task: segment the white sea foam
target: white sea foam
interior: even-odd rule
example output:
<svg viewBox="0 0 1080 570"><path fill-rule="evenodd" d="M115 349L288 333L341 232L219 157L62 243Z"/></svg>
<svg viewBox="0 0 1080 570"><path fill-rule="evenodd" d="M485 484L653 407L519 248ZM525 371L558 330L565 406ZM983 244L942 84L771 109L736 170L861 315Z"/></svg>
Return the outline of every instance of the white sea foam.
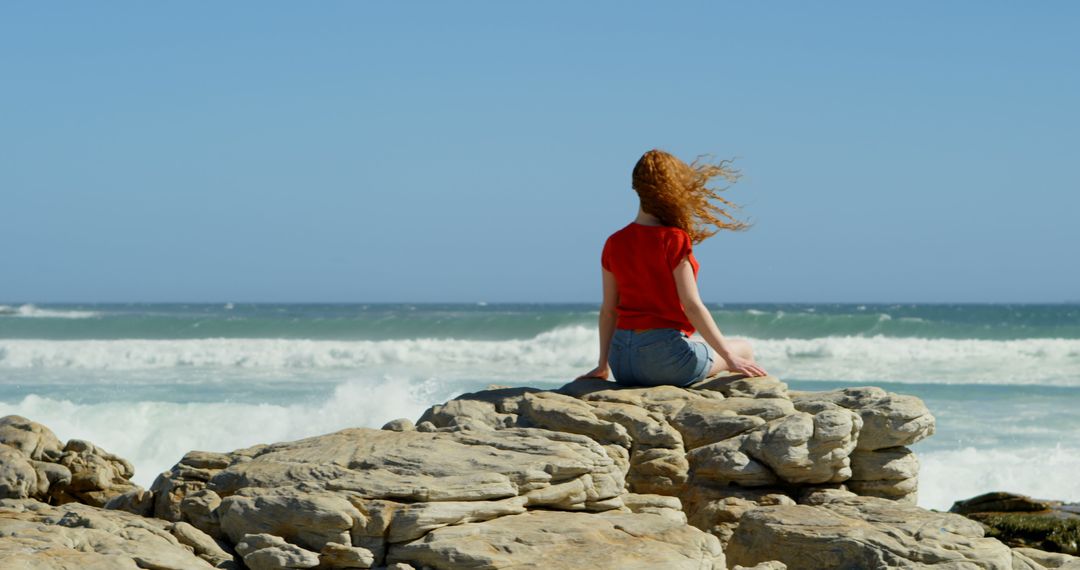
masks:
<svg viewBox="0 0 1080 570"><path fill-rule="evenodd" d="M1080 386L1080 339L1029 339L1007 340L943 339L875 337L827 337L812 339L752 340L759 361L771 372L785 378L861 381L868 380L906 382Z"/></svg>
<svg viewBox="0 0 1080 570"><path fill-rule="evenodd" d="M549 331L527 340L485 341L445 339L419 339L372 341L322 341L287 339L90 340L65 341L45 340L0 340L0 369L138 370L198 367L236 369L293 370L346 369L385 370L406 369L420 374L435 371L556 378L591 368L597 355L597 329L576 325ZM812 339L750 339L763 366L780 377L793 379L1080 386L1080 339L1041 339L995 340L874 337L827 337Z"/></svg>
<svg viewBox="0 0 1080 570"><path fill-rule="evenodd" d="M0 416L18 414L48 426L63 440L74 438L89 440L109 451L132 461L136 469L135 482L147 488L159 472L169 469L189 450L228 451L257 444L292 440L331 432L350 427L379 427L388 420L401 417L415 419L433 402L443 401L455 395L432 383L395 379L380 383L352 382L340 384L324 403L284 405L228 403L109 402L85 405L31 395L16 403L0 402Z"/></svg>
<svg viewBox="0 0 1080 570"><path fill-rule="evenodd" d="M24 304L17 307L5 305L0 305L0 317L18 317L80 319L97 317L102 313L91 311L65 310L47 309L39 308L32 304Z"/></svg>
<svg viewBox="0 0 1080 570"><path fill-rule="evenodd" d="M917 451L921 465L919 480L919 506L947 511L954 501L970 498L991 491L1005 491L1029 495L1039 498L1076 502L1080 501L1080 479L1075 474L1080 471L1080 456L1076 449L1058 445L1054 447L1001 448L981 449L971 447L955 450Z"/></svg>

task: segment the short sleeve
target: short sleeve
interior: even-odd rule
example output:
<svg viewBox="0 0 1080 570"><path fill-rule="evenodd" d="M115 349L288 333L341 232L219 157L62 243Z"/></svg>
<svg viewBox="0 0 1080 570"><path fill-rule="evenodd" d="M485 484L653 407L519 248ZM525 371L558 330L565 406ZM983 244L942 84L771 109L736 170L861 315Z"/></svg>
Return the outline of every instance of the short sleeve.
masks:
<svg viewBox="0 0 1080 570"><path fill-rule="evenodd" d="M692 255L692 243L688 235L684 230L679 229L676 231L672 232L668 245L668 261L669 269L673 270L688 256Z"/></svg>
<svg viewBox="0 0 1080 570"><path fill-rule="evenodd" d="M608 271L612 271L611 262L612 253L611 252L611 238L609 237L605 242L602 252L601 257L601 264L602 268Z"/></svg>

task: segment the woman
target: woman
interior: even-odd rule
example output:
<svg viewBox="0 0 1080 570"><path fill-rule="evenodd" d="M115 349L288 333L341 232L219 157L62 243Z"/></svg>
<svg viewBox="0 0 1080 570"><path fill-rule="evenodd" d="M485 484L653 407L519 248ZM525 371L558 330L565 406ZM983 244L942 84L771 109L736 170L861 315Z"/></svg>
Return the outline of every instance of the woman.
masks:
<svg viewBox="0 0 1080 570"><path fill-rule="evenodd" d="M717 165L695 162L690 166L664 151L652 150L644 154L634 167L632 185L641 202L636 220L609 237L602 253L603 299L599 317L600 355L598 366L583 376L607 379L613 372L616 382L625 385L687 385L725 370L750 376L762 376L767 373L755 363L751 347L746 341L724 338L701 299L696 284L698 265L691 247L722 229L739 230L747 228L721 207L733 205L706 186L710 179L718 176L734 182L738 175L723 162ZM689 340L695 330L700 332L705 342Z"/></svg>

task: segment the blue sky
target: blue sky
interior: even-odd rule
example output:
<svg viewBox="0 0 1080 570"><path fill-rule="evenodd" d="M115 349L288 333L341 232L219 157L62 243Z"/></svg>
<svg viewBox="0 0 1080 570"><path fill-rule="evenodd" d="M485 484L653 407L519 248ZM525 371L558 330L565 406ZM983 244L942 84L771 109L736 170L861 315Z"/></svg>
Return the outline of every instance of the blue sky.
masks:
<svg viewBox="0 0 1080 570"><path fill-rule="evenodd" d="M1080 173L1075 166L1080 145L1080 44L1076 3L942 2L616 2L474 2L3 3L0 8L0 302L124 301L599 301L599 252L605 237L628 222L637 210L629 173L640 153L657 146L688 159L703 153L736 160L745 177L729 192L755 224L747 233L718 235L697 247L702 295L708 302L1055 302L1080 299Z"/></svg>

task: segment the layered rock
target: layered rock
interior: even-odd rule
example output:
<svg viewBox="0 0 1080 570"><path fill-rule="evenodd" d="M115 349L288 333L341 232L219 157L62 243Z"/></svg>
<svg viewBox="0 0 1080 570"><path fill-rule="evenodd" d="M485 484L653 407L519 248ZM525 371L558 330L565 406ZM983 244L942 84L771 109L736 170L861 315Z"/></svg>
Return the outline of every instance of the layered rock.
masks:
<svg viewBox="0 0 1080 570"><path fill-rule="evenodd" d="M0 560L3 568L45 570L60 569L109 570L151 568L159 570L190 570L220 568L236 568L232 556L205 534L184 523L173 523L76 503L54 506L28 499L0 499Z"/></svg>
<svg viewBox="0 0 1080 570"><path fill-rule="evenodd" d="M680 497L687 515L695 525L727 540L744 511L763 505L792 504L806 487L843 485L860 494L914 502L916 495L918 462L905 446L933 434L934 418L917 398L888 393L876 388L855 388L826 392L789 393L786 384L772 377L720 376L683 388L668 386L624 389L600 380L578 380L553 393L527 389L498 389L469 394L429 409L420 419L420 425L432 430L462 428L497 430L533 426L585 435L604 445L608 455L625 469L627 489L640 493L654 493Z"/></svg>
<svg viewBox="0 0 1080 570"><path fill-rule="evenodd" d="M814 505L765 506L745 512L726 549L729 564L751 565L772 560L783 562L791 570L818 570L824 568L973 568L1012 570L1014 554L1007 546L991 538L984 538L983 529L976 523L958 515L934 512L880 498L852 496L838 496Z"/></svg>
<svg viewBox="0 0 1080 570"><path fill-rule="evenodd" d="M383 430L353 429L292 442L260 445L227 453L189 452L148 491L123 487L124 463L86 442L63 445L43 427L23 420L0 450L0 491L55 502L77 498L155 517L155 528L207 564L237 563L256 570L288 568L488 568L519 567L674 568L880 568L921 566L1043 569L1072 563L1010 548L983 536L982 527L961 517L914 508L918 463L908 446L933 433L934 419L918 399L869 388L791 393L779 379L724 376L687 387L623 388L598 380L575 381L554 392L525 388L497 388L466 395L428 409L415 423L404 418L387 423Z"/></svg>
<svg viewBox="0 0 1080 570"><path fill-rule="evenodd" d="M305 440L251 448L227 454L191 453L154 483L156 517L186 522L233 545L250 568L354 568L386 563L412 563L433 568L459 567L445 560L471 560L472 567L498 567L502 558L482 555L500 531L512 542L514 533L535 534L536 548L518 547L539 564L554 555L539 546L552 527L581 549L601 551L635 525L652 535L651 554L637 553L643 563L664 565L681 557L707 568L724 566L719 541L687 524L670 502L635 495L627 507L624 481L626 456L588 436L532 427L495 430L483 427L484 413L498 413L484 406L458 405L454 408L469 411L457 425L432 431L352 429ZM564 419L576 430L588 430L605 443L627 437L625 432L597 418ZM523 402L522 413L544 409L560 398L537 397L535 402ZM448 546L444 537L479 532L485 537L475 544L457 541ZM595 512L619 511L610 522L587 524ZM447 559L447 549L461 548Z"/></svg>

